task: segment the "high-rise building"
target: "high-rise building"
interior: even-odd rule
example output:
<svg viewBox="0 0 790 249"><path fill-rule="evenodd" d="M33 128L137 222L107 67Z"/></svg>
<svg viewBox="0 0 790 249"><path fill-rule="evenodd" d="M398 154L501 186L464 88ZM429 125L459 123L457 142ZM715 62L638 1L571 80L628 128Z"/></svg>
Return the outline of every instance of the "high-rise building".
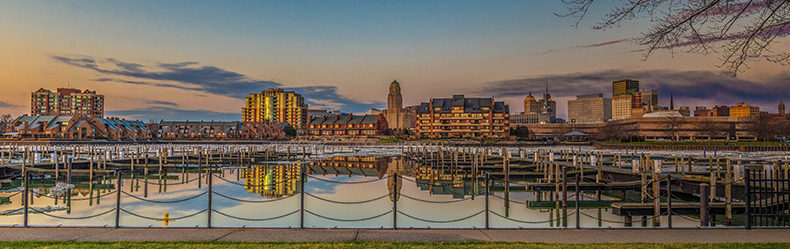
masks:
<svg viewBox="0 0 790 249"><path fill-rule="evenodd" d="M710 116L730 116L730 108L727 106L722 106L715 106L711 109Z"/></svg>
<svg viewBox="0 0 790 249"><path fill-rule="evenodd" d="M417 109L417 116L416 133L417 137L439 138L486 137L506 137L509 125L509 106L502 102L495 102L493 98L465 98L464 95L453 95L453 98L438 98L432 99L428 102L423 102Z"/></svg>
<svg viewBox="0 0 790 249"><path fill-rule="evenodd" d="M646 107L651 111L658 108L658 92L657 90L647 89L641 89L635 94L640 97L640 103L642 107Z"/></svg>
<svg viewBox="0 0 790 249"><path fill-rule="evenodd" d="M401 91L400 83L398 81L394 81L389 84L388 104L387 109L383 110L383 113L387 121L388 127L392 129L413 129L415 126L415 114L413 110L405 109L403 108Z"/></svg>
<svg viewBox="0 0 790 249"><path fill-rule="evenodd" d="M254 93L249 95L245 100L245 105L242 109L242 118L244 122L286 122L296 129L304 129L307 122L307 114L308 105L304 102L304 98L299 94L292 91L286 91L278 88L266 89L260 93Z"/></svg>
<svg viewBox="0 0 790 249"><path fill-rule="evenodd" d="M577 99L568 101L568 123L573 124L591 124L604 123L612 118L612 98L603 98L603 94L591 94L589 95L583 95L577 96Z"/></svg>
<svg viewBox="0 0 790 249"><path fill-rule="evenodd" d="M749 117L753 115L756 115L760 113L760 109L759 106L751 105L749 104L739 103L734 106L730 107L729 108L729 114L730 116L739 117Z"/></svg>
<svg viewBox="0 0 790 249"><path fill-rule="evenodd" d="M778 106L778 113L781 114L785 114L785 103L784 105L783 100L780 100L780 102Z"/></svg>
<svg viewBox="0 0 790 249"><path fill-rule="evenodd" d="M541 113L551 118L556 118L556 102L552 100L551 96L548 89L548 83L547 81L545 91L542 98L538 101L541 105Z"/></svg>
<svg viewBox="0 0 790 249"><path fill-rule="evenodd" d="M626 95L618 95L612 97L612 119L617 120L631 118L632 116L632 111L634 104L633 105L634 100L634 96L625 94Z"/></svg>
<svg viewBox="0 0 790 249"><path fill-rule="evenodd" d="M621 80L615 81L612 83L613 89L613 96L623 95L626 94L630 94L632 95L639 91L639 81L630 79L625 79Z"/></svg>
<svg viewBox="0 0 790 249"><path fill-rule="evenodd" d="M77 89L67 88L58 88L56 92L41 88L31 94L31 115L54 116L81 116L95 118L103 118L104 110L104 96L98 94L94 91L88 90L82 91Z"/></svg>
<svg viewBox="0 0 790 249"><path fill-rule="evenodd" d="M526 98L525 96L524 103L524 112L525 114L534 113L540 113L542 109L542 106L535 98L531 93L531 90Z"/></svg>

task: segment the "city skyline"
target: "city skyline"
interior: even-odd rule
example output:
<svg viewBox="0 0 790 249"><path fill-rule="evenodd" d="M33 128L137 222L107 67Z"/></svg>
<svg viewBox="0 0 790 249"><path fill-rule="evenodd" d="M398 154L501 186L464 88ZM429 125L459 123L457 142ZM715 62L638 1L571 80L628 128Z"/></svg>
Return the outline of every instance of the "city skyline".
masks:
<svg viewBox="0 0 790 249"><path fill-rule="evenodd" d="M92 1L63 2L4 2L0 12L5 17L0 26L8 36L1 37L0 80L0 112L16 116L28 113L30 93L40 88L51 89L66 87L95 90L106 97L105 115L144 120L155 119L240 120L239 112L248 94L274 87L301 92L312 109L330 109L356 113L386 107L387 86L395 79L402 83L403 106L417 105L428 98L463 94L473 97L493 97L513 107L511 113L522 112L521 103L529 91L541 92L547 79L560 118L567 117L567 101L578 95L609 92L611 82L623 78L639 79L643 88L659 90L660 105L668 106L669 91L674 92L676 106L727 105L743 102L760 105L763 111L775 112L779 101L790 95L790 73L780 65L761 61L753 62L748 70L735 77L722 73L717 56L660 51L643 61L639 46L632 42L633 35L649 27L647 23L637 23L604 32L589 29L598 19L584 19L577 29L573 27L574 19L554 16L565 9L556 1L525 2L503 1L484 3L469 1L455 2L451 5L439 2L352 2L343 3L315 2L284 3L276 2L248 2L232 5L204 2L148 2L132 3ZM602 5L591 10L591 15L600 16L611 6Z"/></svg>

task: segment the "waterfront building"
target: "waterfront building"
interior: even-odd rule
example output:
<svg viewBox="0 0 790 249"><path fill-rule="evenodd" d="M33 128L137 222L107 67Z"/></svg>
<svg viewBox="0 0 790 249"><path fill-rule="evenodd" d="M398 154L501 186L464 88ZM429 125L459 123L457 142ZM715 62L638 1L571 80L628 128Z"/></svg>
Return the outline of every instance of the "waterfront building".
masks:
<svg viewBox="0 0 790 249"><path fill-rule="evenodd" d="M394 129L414 129L415 125L415 112L404 108L403 107L400 83L398 81L394 81L389 84L388 102L387 109L383 110L383 113L387 121L389 128ZM376 112L371 114L377 114Z"/></svg>
<svg viewBox="0 0 790 249"><path fill-rule="evenodd" d="M612 118L612 98L603 98L603 94L591 94L589 95L581 95L577 96L577 99L568 101L568 123L575 124L586 124L603 123Z"/></svg>
<svg viewBox="0 0 790 249"><path fill-rule="evenodd" d="M384 135L388 128L388 122L383 114L375 115L362 115L344 114L342 115L327 115L320 117L312 117L307 126L307 134L317 136L357 136L380 135Z"/></svg>
<svg viewBox="0 0 790 249"><path fill-rule="evenodd" d="M86 116L56 116L24 115L14 120L8 132L19 138L29 138L75 140L98 139L102 139L120 141L139 141L146 140L151 136L147 127L142 121L133 121L114 118L110 119L100 118L94 118Z"/></svg>
<svg viewBox="0 0 790 249"><path fill-rule="evenodd" d="M632 111L634 104L634 96L632 95L625 94L623 95L612 96L612 119L617 120L631 118L632 116Z"/></svg>
<svg viewBox="0 0 790 249"><path fill-rule="evenodd" d="M417 110L416 136L427 138L467 138L498 137L506 137L509 125L509 106L502 102L495 102L494 98L467 98L463 95L453 95L453 98L436 98L432 99L428 102L423 102Z"/></svg>
<svg viewBox="0 0 790 249"><path fill-rule="evenodd" d="M714 108L709 112L710 116L730 116L730 108L727 106L722 106L724 105L720 106L714 106Z"/></svg>
<svg viewBox="0 0 790 249"><path fill-rule="evenodd" d="M707 109L707 107L703 106L698 106L695 108L694 115L695 117L704 116L711 116L711 110Z"/></svg>
<svg viewBox="0 0 790 249"><path fill-rule="evenodd" d="M164 121L164 120L153 126L150 124L153 139L170 140L224 140L229 139L252 140L270 139L275 140L285 139L286 136L283 130L285 123L242 122L236 121Z"/></svg>
<svg viewBox="0 0 790 249"><path fill-rule="evenodd" d="M630 79L624 79L616 81L612 82L613 96L623 95L627 94L632 95L639 91L639 81Z"/></svg>
<svg viewBox="0 0 790 249"><path fill-rule="evenodd" d="M556 102L552 100L547 88L543 96L540 100L536 100L530 91L529 95L524 100L524 112L517 114L511 115L509 123L514 124L521 124L548 123L555 122L556 116Z"/></svg>
<svg viewBox="0 0 790 249"><path fill-rule="evenodd" d="M286 91L278 88L266 89L260 93L254 93L249 95L245 100L245 105L242 109L242 122L271 122L273 123L284 122L289 124L296 129L304 129L308 119L308 106L304 101L303 96L292 91Z"/></svg>
<svg viewBox="0 0 790 249"><path fill-rule="evenodd" d="M31 93L31 115L50 116L83 116L93 118L103 118L104 110L104 96L96 93L95 91L87 90L82 91L77 89L67 88L58 88L55 92L42 88Z"/></svg>
<svg viewBox="0 0 790 249"><path fill-rule="evenodd" d="M761 112L759 106L741 103L739 103L734 106L730 107L729 108L729 116L740 117L749 117L753 115L757 115Z"/></svg>

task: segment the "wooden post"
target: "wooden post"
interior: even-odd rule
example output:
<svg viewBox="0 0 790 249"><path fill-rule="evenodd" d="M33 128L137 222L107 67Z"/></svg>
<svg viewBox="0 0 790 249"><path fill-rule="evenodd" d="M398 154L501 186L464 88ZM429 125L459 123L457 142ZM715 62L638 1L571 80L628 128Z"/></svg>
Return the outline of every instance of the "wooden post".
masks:
<svg viewBox="0 0 790 249"><path fill-rule="evenodd" d="M580 215L581 217L580 208L580 193L581 195L580 186L581 176L582 174L580 170L580 173L578 177L576 177L575 188L575 199L576 223L576 229L580 229Z"/></svg>
<svg viewBox="0 0 790 249"><path fill-rule="evenodd" d="M23 216L24 214L23 221L23 227L28 227L29 207L29 199L30 197L28 193L29 193L29 172L26 171L23 175L23 182L24 186L23 195L23 201L24 207Z"/></svg>
<svg viewBox="0 0 790 249"><path fill-rule="evenodd" d="M208 193L207 200L207 227L210 228L212 227L211 219L212 215L212 207L213 177L213 172L212 174L210 167L207 176L208 184L208 188L207 195Z"/></svg>
<svg viewBox="0 0 790 249"><path fill-rule="evenodd" d="M489 172L486 172L485 180L486 184L485 195L485 229L489 229L489 205L490 185L491 185L490 174Z"/></svg>
<svg viewBox="0 0 790 249"><path fill-rule="evenodd" d="M724 209L724 220L727 225L732 225L732 163L728 157L727 162L727 173L724 179L725 183L724 184L724 199L725 204Z"/></svg>
<svg viewBox="0 0 790 249"><path fill-rule="evenodd" d="M116 194L116 200L115 221L115 228L119 228L120 223L119 222L120 212L121 192L122 172L120 168L116 171L117 173Z"/></svg>
<svg viewBox="0 0 790 249"><path fill-rule="evenodd" d="M305 209L304 205L305 187L305 170L304 166L300 166L300 176L301 180L300 185L301 185L300 198L300 228L304 230L304 213Z"/></svg>
<svg viewBox="0 0 790 249"><path fill-rule="evenodd" d="M669 229L672 229L672 182L671 178L672 178L671 174L667 174L667 204L668 208L667 210L668 218L668 222L667 224Z"/></svg>
<svg viewBox="0 0 790 249"><path fill-rule="evenodd" d="M393 230L397 230L397 216L398 210L397 206L398 198L398 177L397 173L395 173L391 176L394 178L393 181L393 218L392 222Z"/></svg>
<svg viewBox="0 0 790 249"><path fill-rule="evenodd" d="M658 179L657 170L658 165L653 162L649 162L652 167L650 167L651 171L652 171L651 176L653 183L652 182L654 200L653 198L654 210L654 216L652 222L654 227L660 227L660 197L661 199L660 192L660 180Z"/></svg>
<svg viewBox="0 0 790 249"><path fill-rule="evenodd" d="M700 183L700 226L704 227L708 226L709 216L709 200L708 196L710 189L710 185L706 183L702 183L701 185Z"/></svg>

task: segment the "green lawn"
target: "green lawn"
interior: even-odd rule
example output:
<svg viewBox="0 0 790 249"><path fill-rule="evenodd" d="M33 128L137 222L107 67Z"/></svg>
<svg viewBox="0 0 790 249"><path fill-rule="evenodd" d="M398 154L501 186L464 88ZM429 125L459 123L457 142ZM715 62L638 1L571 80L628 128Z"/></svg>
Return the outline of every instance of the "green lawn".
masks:
<svg viewBox="0 0 790 249"><path fill-rule="evenodd" d="M134 248L149 249L164 248L248 248L493 248L584 248L674 248L683 249L706 248L734 248L789 248L790 244L774 243L755 244L743 243L707 244L606 244L572 245L527 243L484 243L480 242L460 243L425 243L371 242L303 243L243 243L221 242L142 242L17 242L0 242L0 248L110 248Z"/></svg>
<svg viewBox="0 0 790 249"><path fill-rule="evenodd" d="M694 145L698 146L713 145L729 145L752 146L774 146L783 144L787 144L782 142L774 141L737 141L739 142L731 141L682 141L678 142L666 141L644 141L640 142L608 142L605 144L612 145Z"/></svg>

